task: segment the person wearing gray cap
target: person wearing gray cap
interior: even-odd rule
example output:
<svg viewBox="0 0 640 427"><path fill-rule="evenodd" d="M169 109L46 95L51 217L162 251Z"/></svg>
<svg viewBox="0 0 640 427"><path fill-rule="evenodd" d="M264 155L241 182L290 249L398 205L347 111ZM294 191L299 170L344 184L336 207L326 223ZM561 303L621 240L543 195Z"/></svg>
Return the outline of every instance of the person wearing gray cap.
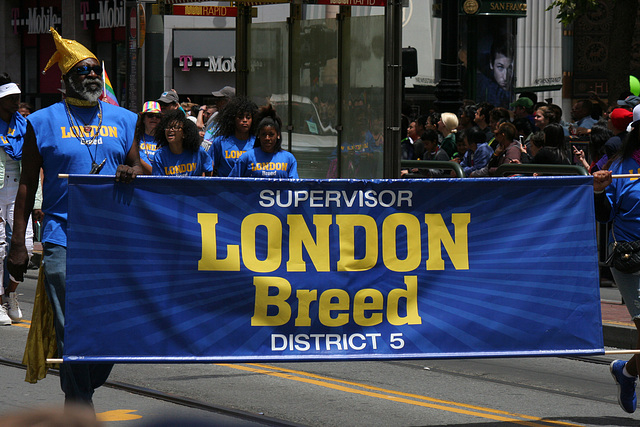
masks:
<svg viewBox="0 0 640 427"><path fill-rule="evenodd" d="M173 89L163 92L159 98L156 101L160 104L161 110L163 113L170 110L174 110L180 108L179 99L177 92Z"/></svg>
<svg viewBox="0 0 640 427"><path fill-rule="evenodd" d="M627 97L623 100L618 100L617 103L620 106L627 109L632 110L638 105L640 104L640 96L631 95Z"/></svg>
<svg viewBox="0 0 640 427"><path fill-rule="evenodd" d="M213 91L212 94L215 98L216 110L208 119L204 127L204 135L202 145L205 150L209 149L214 138L217 129L215 125L215 118L223 109L231 99L235 98L236 91L234 87L226 86L217 91Z"/></svg>
<svg viewBox="0 0 640 427"><path fill-rule="evenodd" d="M221 89L217 91L212 92L213 96L217 98L224 98L228 103L228 100L234 97L235 97L236 93L235 88L228 86L226 86Z"/></svg>

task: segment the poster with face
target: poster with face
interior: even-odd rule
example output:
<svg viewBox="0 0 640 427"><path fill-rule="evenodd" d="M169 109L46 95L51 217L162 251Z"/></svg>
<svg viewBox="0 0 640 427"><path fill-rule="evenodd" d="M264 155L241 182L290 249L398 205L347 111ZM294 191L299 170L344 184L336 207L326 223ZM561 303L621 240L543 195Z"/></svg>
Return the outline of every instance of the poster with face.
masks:
<svg viewBox="0 0 640 427"><path fill-rule="evenodd" d="M478 33L476 87L476 101L481 102L488 102L495 106L508 108L513 99L515 59L515 35L513 29L513 19L502 17L483 17L478 20Z"/></svg>

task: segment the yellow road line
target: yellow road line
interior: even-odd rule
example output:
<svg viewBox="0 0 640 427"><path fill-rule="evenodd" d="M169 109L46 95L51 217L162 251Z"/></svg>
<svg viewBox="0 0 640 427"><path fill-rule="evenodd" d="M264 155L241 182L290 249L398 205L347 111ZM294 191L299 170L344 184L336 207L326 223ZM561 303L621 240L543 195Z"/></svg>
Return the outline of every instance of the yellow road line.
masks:
<svg viewBox="0 0 640 427"><path fill-rule="evenodd" d="M135 414L133 413L138 411L135 409L120 409L116 410L107 411L100 413L96 413L96 419L102 422L123 421L127 421L139 419L144 418L140 415Z"/></svg>
<svg viewBox="0 0 640 427"><path fill-rule="evenodd" d="M620 325L624 326L635 327L635 325L633 322L629 322L611 321L606 321L602 323L605 324Z"/></svg>
<svg viewBox="0 0 640 427"><path fill-rule="evenodd" d="M29 329L31 322L32 321L23 319L18 323L12 323L12 326L16 326L24 328Z"/></svg>
<svg viewBox="0 0 640 427"><path fill-rule="evenodd" d="M351 393L403 403L483 418L496 421L509 422L530 426L546 426L552 424L577 427L581 425L550 420L519 414L511 413L504 411L447 401L414 394L395 391L353 382L326 377L305 372L293 370L262 364L249 364L250 366L231 364L216 364L225 367L273 376L316 385L344 392ZM543 424L520 420L525 419L545 423ZM308 378L303 378L294 375L301 375ZM350 387L343 386L338 384L350 385Z"/></svg>

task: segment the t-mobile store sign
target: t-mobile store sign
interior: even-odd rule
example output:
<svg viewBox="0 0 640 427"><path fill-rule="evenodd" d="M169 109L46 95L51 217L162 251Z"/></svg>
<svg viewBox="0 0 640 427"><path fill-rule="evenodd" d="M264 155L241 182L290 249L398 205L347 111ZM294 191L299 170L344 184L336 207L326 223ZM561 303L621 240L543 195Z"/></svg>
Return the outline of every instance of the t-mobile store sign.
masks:
<svg viewBox="0 0 640 427"><path fill-rule="evenodd" d="M204 67L210 72L222 72L227 73L236 71L235 64L236 62L235 57L225 58L221 56L210 56L207 58L195 58L191 55L181 55L177 62L178 67L183 71L190 71L194 68L199 68Z"/></svg>
<svg viewBox="0 0 640 427"><path fill-rule="evenodd" d="M235 31L231 29L193 30L177 30L173 31L173 87L181 94L193 94L210 95L212 91L218 90L226 85L235 86L236 61L235 42Z"/></svg>

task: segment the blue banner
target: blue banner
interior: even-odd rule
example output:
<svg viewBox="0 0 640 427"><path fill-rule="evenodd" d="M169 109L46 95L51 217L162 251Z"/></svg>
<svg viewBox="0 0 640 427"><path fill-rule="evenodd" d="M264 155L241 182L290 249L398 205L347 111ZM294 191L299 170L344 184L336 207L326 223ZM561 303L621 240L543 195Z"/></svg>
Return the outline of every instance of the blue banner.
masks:
<svg viewBox="0 0 640 427"><path fill-rule="evenodd" d="M276 180L139 177L130 185L115 183L113 177L71 176L69 180L69 208L66 313L64 360L71 361L138 362L201 362L226 361L433 358L603 354L592 177L560 177L359 181L335 180Z"/></svg>

